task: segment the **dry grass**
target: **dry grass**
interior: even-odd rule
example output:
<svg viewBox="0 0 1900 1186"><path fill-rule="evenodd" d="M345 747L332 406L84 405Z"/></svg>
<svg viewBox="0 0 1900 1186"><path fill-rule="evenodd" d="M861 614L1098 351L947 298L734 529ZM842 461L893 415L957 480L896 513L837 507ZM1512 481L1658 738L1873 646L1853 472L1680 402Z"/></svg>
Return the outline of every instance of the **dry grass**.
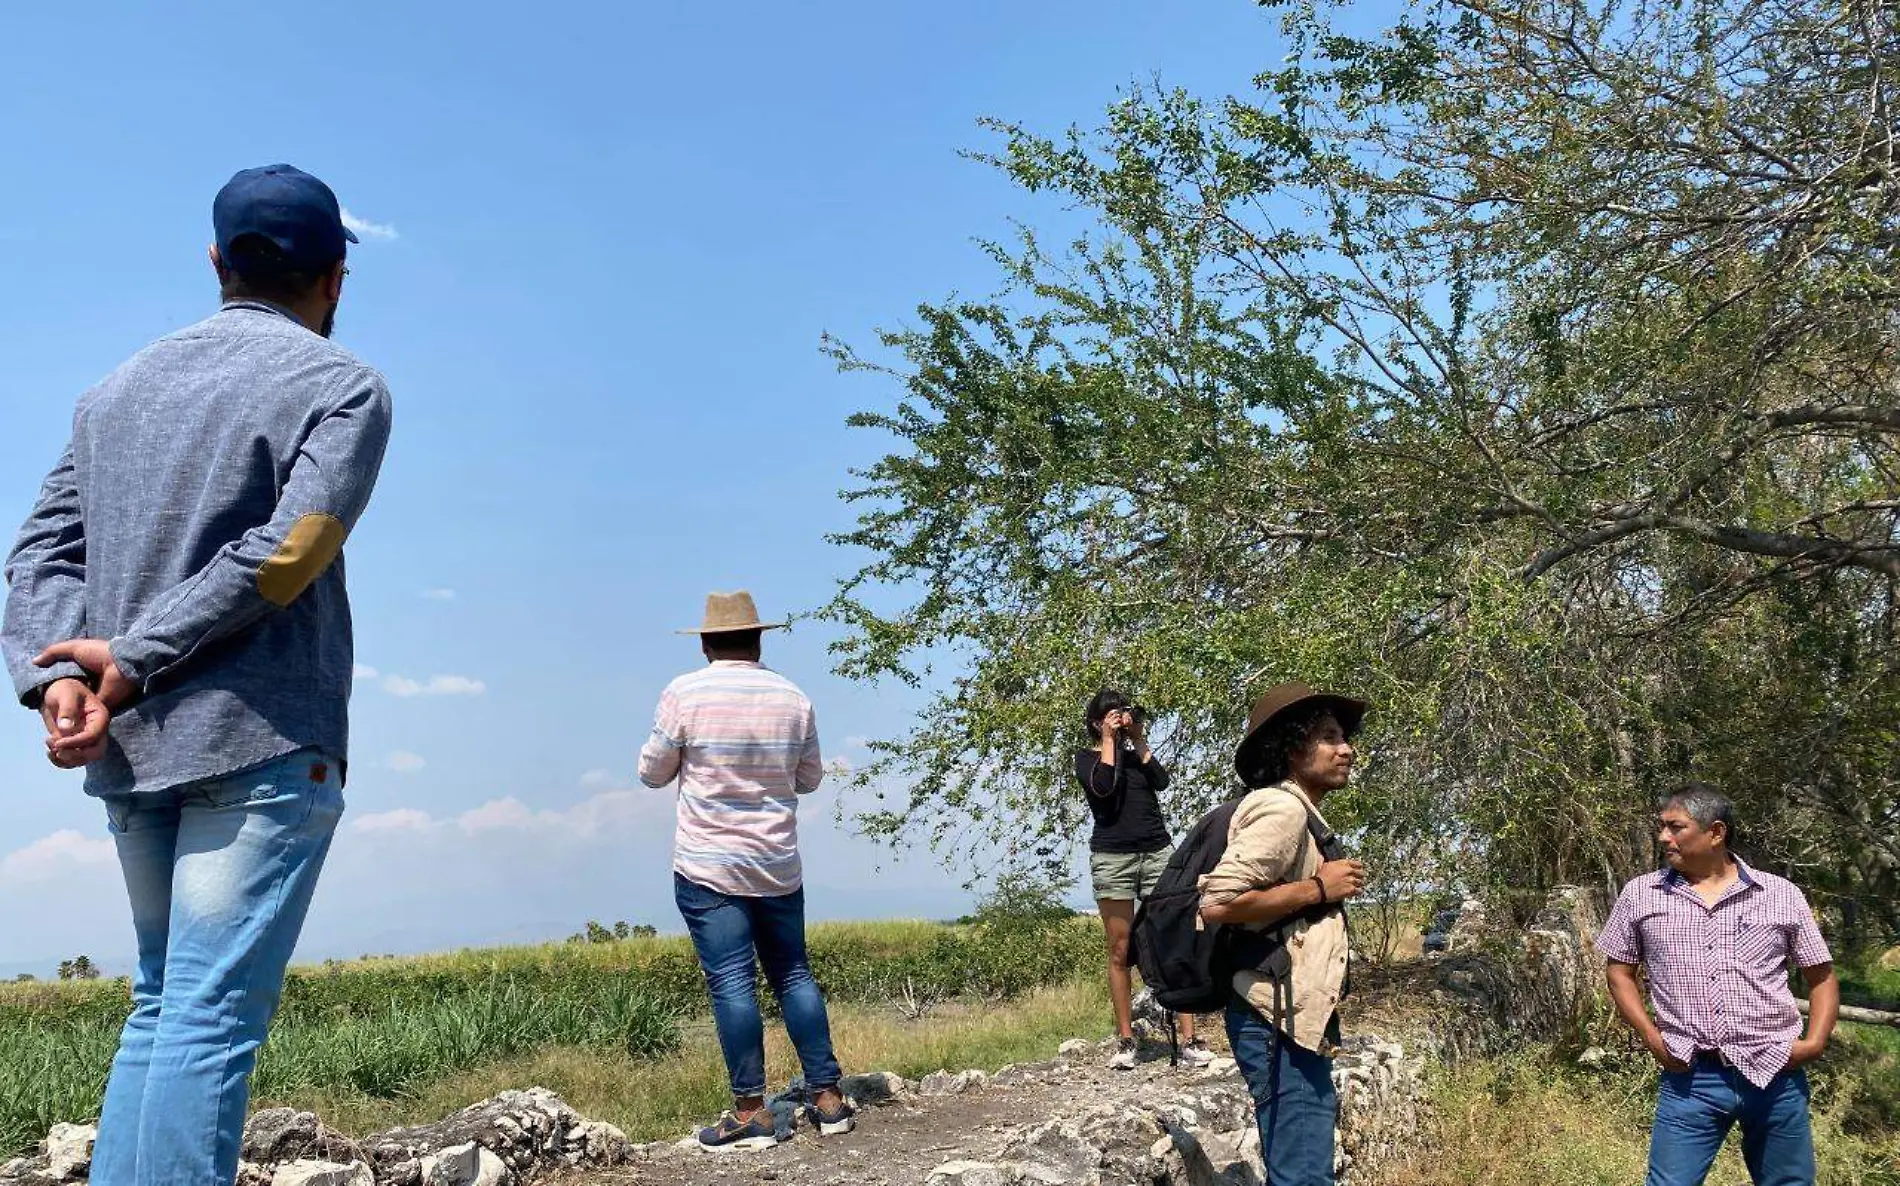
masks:
<svg viewBox="0 0 1900 1186"><path fill-rule="evenodd" d="M1438 1074L1431 1085L1432 1115L1420 1146L1425 1152L1387 1177L1386 1186L1479 1186L1532 1183L1542 1186L1624 1186L1644 1180L1656 1076L1644 1067L1602 1077L1568 1071L1530 1055L1488 1063L1472 1063ZM1815 1129L1820 1186L1895 1186L1900 1183L1900 1139L1870 1140L1841 1132L1836 1109L1817 1105ZM1738 1136L1732 1135L1707 1180L1708 1186L1748 1186L1749 1177L1739 1155Z"/></svg>
<svg viewBox="0 0 1900 1186"><path fill-rule="evenodd" d="M570 1048L552 1049L481 1067L431 1084L410 1098L385 1101L344 1092L303 1093L287 1099L255 1101L255 1106L287 1104L316 1111L339 1128L359 1135L393 1126L433 1120L503 1090L538 1085L555 1091L583 1114L614 1122L636 1141L679 1137L729 1105L725 1069L709 1021L692 1025L681 1050L669 1056L641 1061ZM1050 1057L1061 1040L1075 1036L1099 1037L1110 1030L1105 985L1089 982L1037 990L1015 1001L993 1006L946 1006L922 1020L906 1020L889 1009L834 1004L830 1010L835 1048L846 1071L890 1070L913 1078L937 1069L995 1068L1003 1064ZM781 1026L768 1025L768 1078L775 1084L787 1083L799 1070Z"/></svg>

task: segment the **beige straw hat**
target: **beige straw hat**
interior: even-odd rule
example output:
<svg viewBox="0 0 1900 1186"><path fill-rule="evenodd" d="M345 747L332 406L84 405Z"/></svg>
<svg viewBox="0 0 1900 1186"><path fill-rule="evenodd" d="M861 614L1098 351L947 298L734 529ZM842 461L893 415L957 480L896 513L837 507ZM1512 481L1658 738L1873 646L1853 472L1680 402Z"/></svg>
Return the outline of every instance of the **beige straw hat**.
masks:
<svg viewBox="0 0 1900 1186"><path fill-rule="evenodd" d="M782 622L768 623L761 621L753 598L748 591L742 590L730 593L711 592L707 597L703 624L699 627L680 630L679 634L699 634L724 633L748 630L763 630L783 628L786 624Z"/></svg>

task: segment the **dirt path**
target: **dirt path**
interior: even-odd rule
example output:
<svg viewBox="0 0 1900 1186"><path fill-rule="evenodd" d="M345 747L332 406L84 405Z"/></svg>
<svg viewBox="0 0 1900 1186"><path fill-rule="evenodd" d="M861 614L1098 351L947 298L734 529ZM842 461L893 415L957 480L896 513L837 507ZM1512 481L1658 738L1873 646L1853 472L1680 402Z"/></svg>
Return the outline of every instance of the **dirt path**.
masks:
<svg viewBox="0 0 1900 1186"><path fill-rule="evenodd" d="M801 1123L793 1138L765 1151L714 1154L662 1144L643 1148L640 1159L626 1168L544 1179L559 1186L697 1186L704 1183L773 1183L788 1186L828 1186L849 1183L865 1186L911 1186L924 1182L935 1167L954 1160L994 1160L1013 1132L1043 1121L1074 1116L1101 1105L1163 1099L1216 1081L1207 1072L1171 1067L1164 1048L1132 1071L1108 1070L1101 1051L1005 1070L984 1085L959 1094L931 1095L909 1093L896 1101L862 1110L859 1127L850 1134L822 1139ZM1239 1083L1230 1069L1217 1079Z"/></svg>

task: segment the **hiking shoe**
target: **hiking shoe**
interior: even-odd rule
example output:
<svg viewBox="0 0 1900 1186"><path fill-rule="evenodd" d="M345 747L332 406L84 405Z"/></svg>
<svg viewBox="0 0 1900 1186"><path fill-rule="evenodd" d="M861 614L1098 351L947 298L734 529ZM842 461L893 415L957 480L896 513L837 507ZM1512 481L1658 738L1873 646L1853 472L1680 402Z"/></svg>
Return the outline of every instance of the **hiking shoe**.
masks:
<svg viewBox="0 0 1900 1186"><path fill-rule="evenodd" d="M841 1096L834 1109L828 1110L814 1102L806 1106L806 1119L820 1136L842 1135L851 1131L855 1128L854 1110L848 1101Z"/></svg>
<svg viewBox="0 0 1900 1186"><path fill-rule="evenodd" d="M1117 1038L1116 1046L1107 1063L1111 1069L1124 1070L1134 1068L1137 1064L1137 1041L1131 1037Z"/></svg>
<svg viewBox="0 0 1900 1186"><path fill-rule="evenodd" d="M1210 1064L1216 1056L1199 1036L1179 1047L1178 1058L1180 1064L1191 1067L1204 1067Z"/></svg>
<svg viewBox="0 0 1900 1186"><path fill-rule="evenodd" d="M772 1147L778 1143L775 1118L770 1109L761 1109L742 1121L732 1111L724 1112L716 1125L701 1128L696 1136L701 1150L712 1152L722 1152L744 1149L760 1149Z"/></svg>

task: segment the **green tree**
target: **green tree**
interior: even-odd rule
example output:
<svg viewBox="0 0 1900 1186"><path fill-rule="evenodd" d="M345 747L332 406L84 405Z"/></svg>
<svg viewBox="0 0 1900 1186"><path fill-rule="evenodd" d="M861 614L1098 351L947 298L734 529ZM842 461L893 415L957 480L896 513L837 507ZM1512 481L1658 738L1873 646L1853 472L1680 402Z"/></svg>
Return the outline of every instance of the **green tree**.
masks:
<svg viewBox="0 0 1900 1186"><path fill-rule="evenodd" d="M96 979L101 975L100 971L88 956L82 954L71 959L61 961L57 970L58 980L87 980Z"/></svg>
<svg viewBox="0 0 1900 1186"><path fill-rule="evenodd" d="M838 539L870 553L826 611L848 627L839 670L940 688L911 734L880 743L860 785L895 796L865 816L872 831L1059 861L1084 821L1066 769L1083 700L1102 684L1127 685L1164 712L1158 744L1193 807L1229 793L1226 763L1252 694L1283 677L1350 686L1375 699L1369 762L1342 809L1392 880L1477 883L1530 900L1558 879L1612 885L1646 864L1652 796L1689 774L1715 779L1740 797L1760 852L1836 901L1900 927L1900 668L1894 643L1900 573L1900 407L1893 262L1900 215L1891 112L1900 41L1890 6L1793 0L1743 5L1518 0L1414 5L1383 35L1352 37L1331 26L1329 6L1293 5L1282 20L1290 54L1251 97L1208 102L1179 91L1136 87L1111 107L1102 128L1050 136L1002 122L991 165L1093 217L1094 231L1054 249L1032 231L992 248L1006 285L994 300L928 304L871 359L830 340L839 365L898 383L896 407L851 418L896 439L891 453L858 475L859 524Z"/></svg>

